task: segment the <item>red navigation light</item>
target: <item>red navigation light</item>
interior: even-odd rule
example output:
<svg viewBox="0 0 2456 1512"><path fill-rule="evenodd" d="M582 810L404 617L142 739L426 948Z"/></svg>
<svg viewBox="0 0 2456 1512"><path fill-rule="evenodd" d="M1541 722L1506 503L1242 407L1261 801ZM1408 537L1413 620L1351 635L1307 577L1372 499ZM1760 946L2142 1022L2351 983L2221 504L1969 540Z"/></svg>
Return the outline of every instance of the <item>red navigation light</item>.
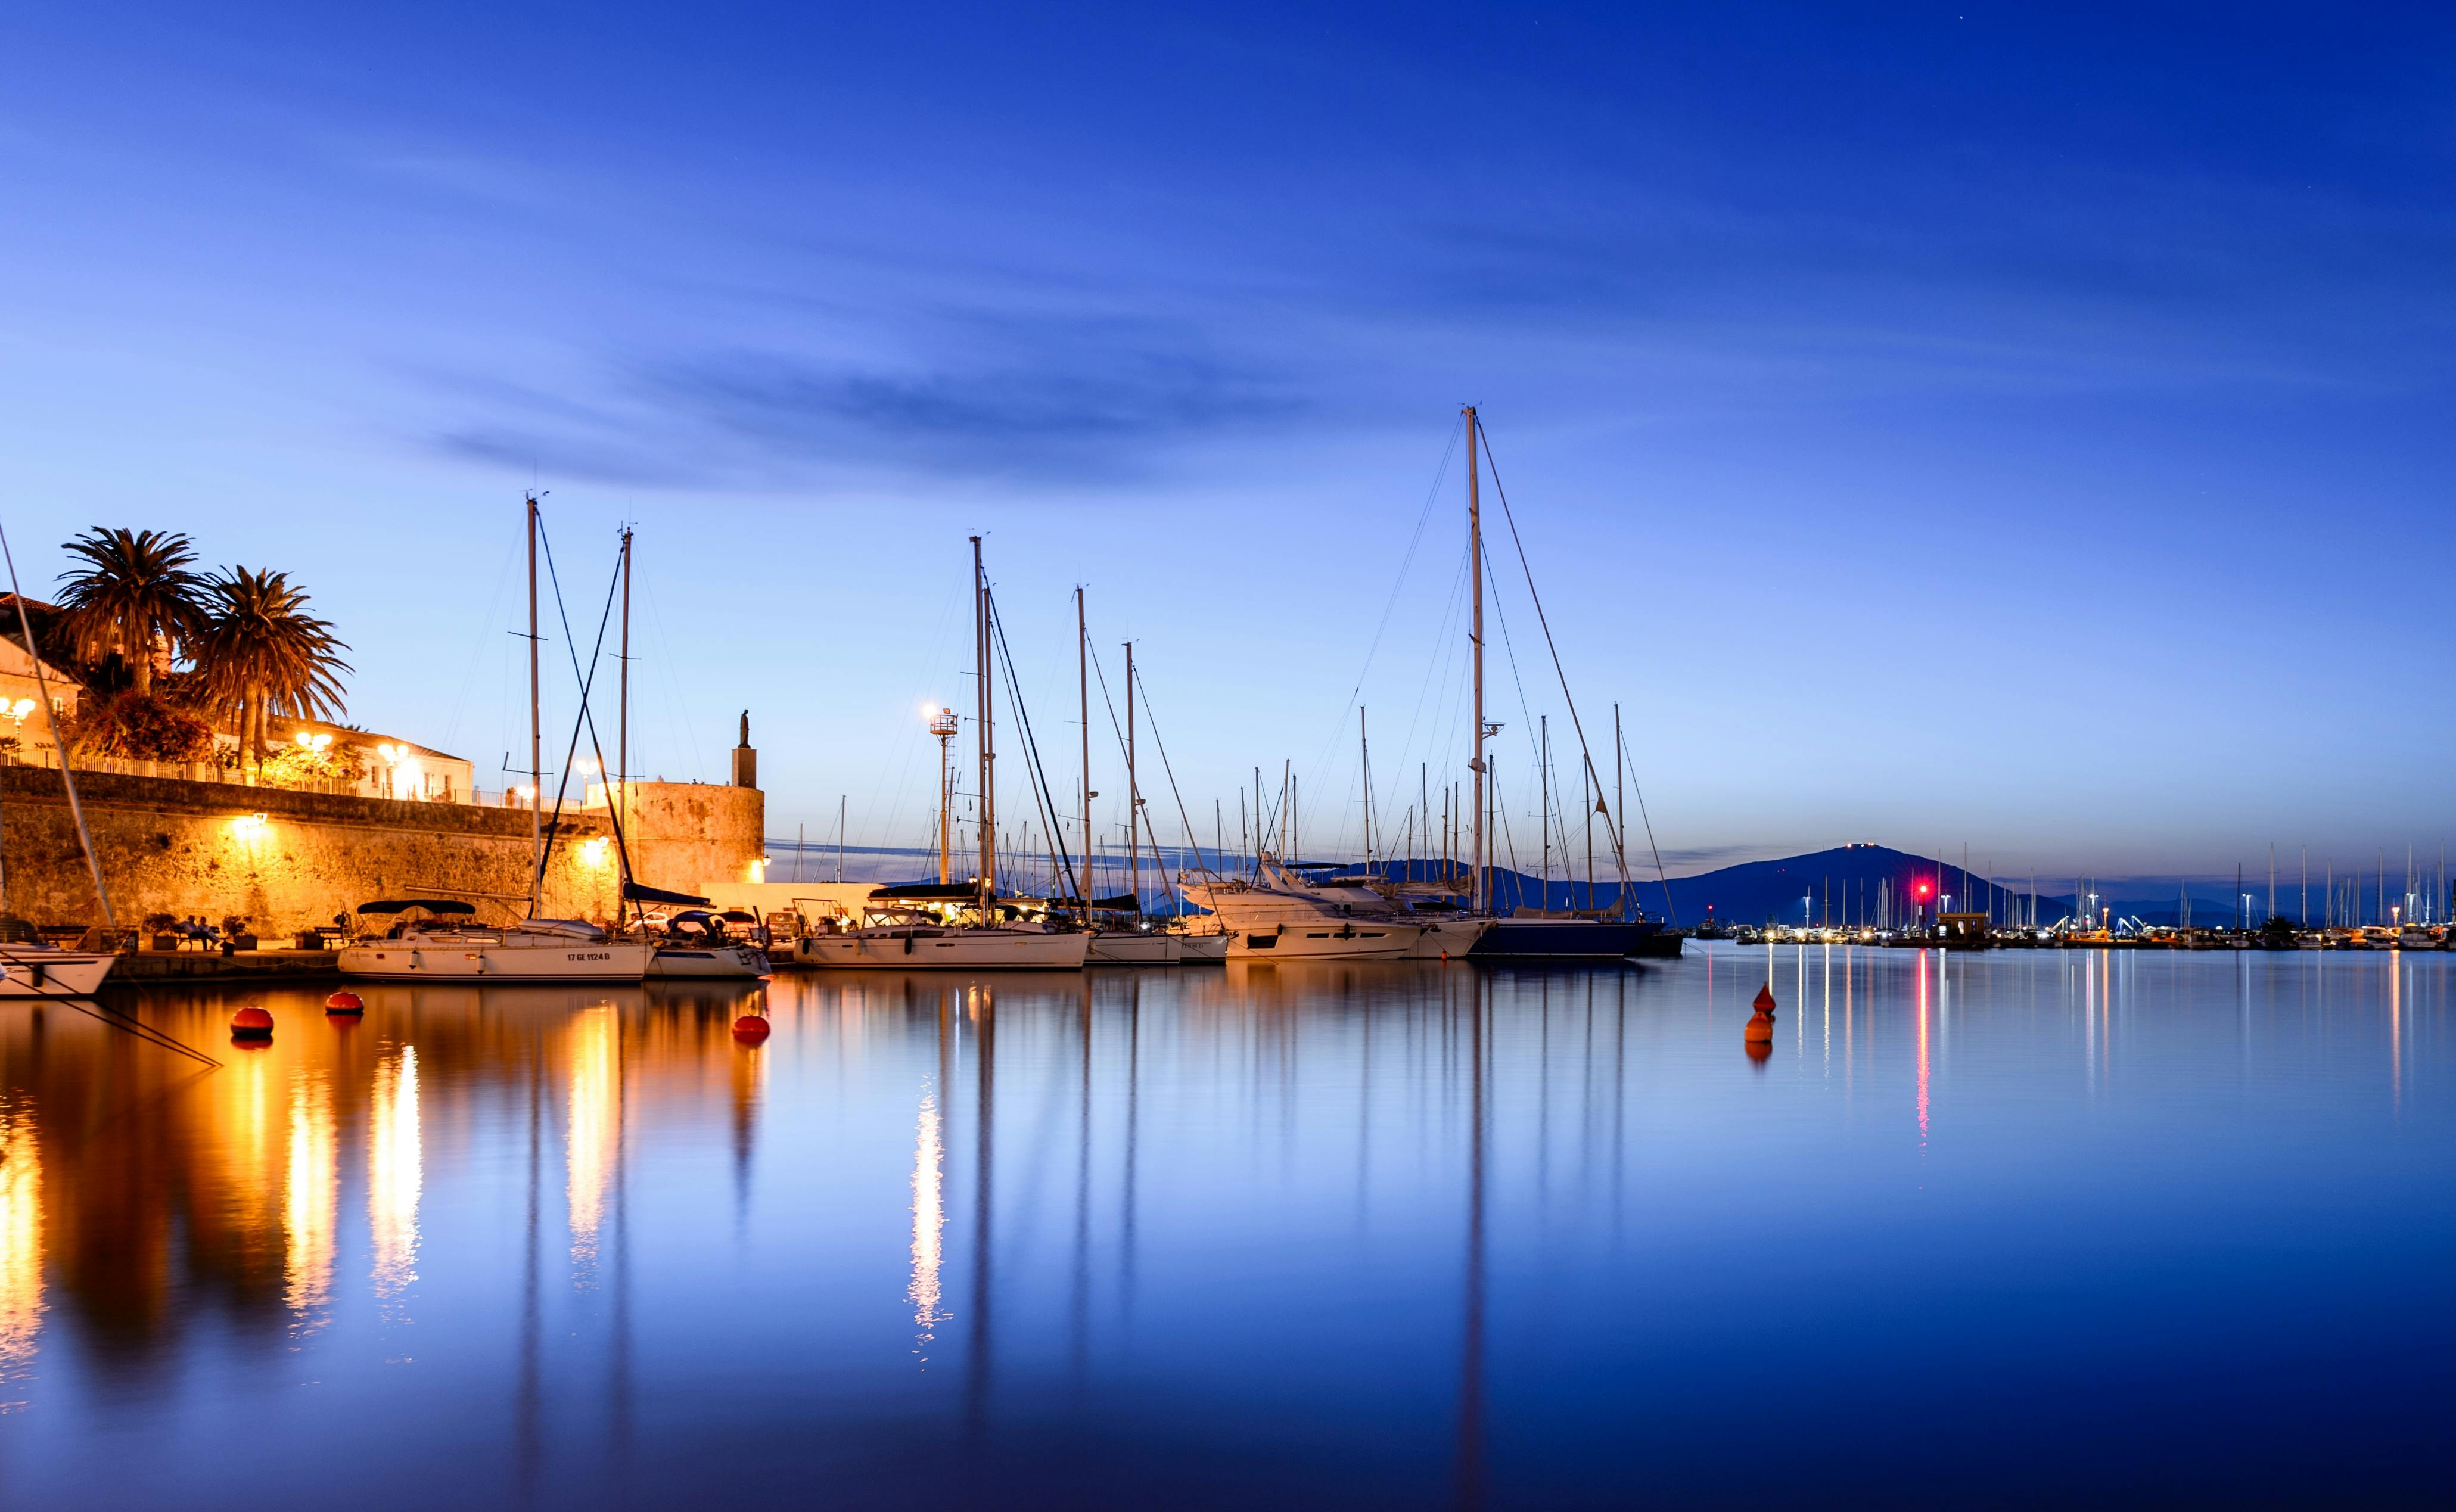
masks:
<svg viewBox="0 0 2456 1512"><path fill-rule="evenodd" d="M1930 894L1930 887L1926 882L1920 882L1916 888L1916 894L1921 899L1927 898Z"/></svg>

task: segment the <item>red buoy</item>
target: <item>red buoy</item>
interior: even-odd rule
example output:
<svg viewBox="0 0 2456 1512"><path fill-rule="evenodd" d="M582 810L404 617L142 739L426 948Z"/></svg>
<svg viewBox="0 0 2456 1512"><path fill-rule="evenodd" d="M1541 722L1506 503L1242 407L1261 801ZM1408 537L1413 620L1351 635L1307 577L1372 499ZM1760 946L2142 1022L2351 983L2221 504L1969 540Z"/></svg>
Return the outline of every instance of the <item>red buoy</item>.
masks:
<svg viewBox="0 0 2456 1512"><path fill-rule="evenodd" d="M771 1031L770 1023L766 1017L758 1015L745 1015L736 1019L732 1026L732 1033L739 1041L753 1045L763 1042L768 1038Z"/></svg>
<svg viewBox="0 0 2456 1512"><path fill-rule="evenodd" d="M364 1012L364 1003L358 993L346 991L339 991L329 995L325 1002L325 1009L328 1014L357 1014Z"/></svg>
<svg viewBox="0 0 2456 1512"><path fill-rule="evenodd" d="M1756 1011L1770 1014L1776 1011L1777 1005L1768 983L1762 987L1752 1005Z"/></svg>
<svg viewBox="0 0 2456 1512"><path fill-rule="evenodd" d="M274 1022L272 1015L265 1009L252 1006L240 1009L233 1017L231 1027L233 1039L237 1041L256 1040L269 1040L273 1035Z"/></svg>

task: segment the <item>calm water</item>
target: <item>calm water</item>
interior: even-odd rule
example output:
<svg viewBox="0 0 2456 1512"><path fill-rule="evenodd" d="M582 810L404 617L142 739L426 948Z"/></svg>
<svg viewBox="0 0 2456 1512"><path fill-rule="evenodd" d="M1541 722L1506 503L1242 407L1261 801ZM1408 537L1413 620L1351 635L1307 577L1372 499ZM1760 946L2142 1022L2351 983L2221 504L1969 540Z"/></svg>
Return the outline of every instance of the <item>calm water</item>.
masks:
<svg viewBox="0 0 2456 1512"><path fill-rule="evenodd" d="M363 1024L328 1022L316 991L132 998L149 1021L227 1062L210 1073L60 1007L0 1006L0 1504L32 1506L810 1503L860 1506L1897 1502L2396 1502L2445 1495L2456 1389L2456 1052L2446 955L1693 950L1685 962L1551 973L1405 966L1094 973L1087 978L787 977L754 992L375 990ZM1770 1059L1744 1055L1742 1023L1769 967L1783 1009ZM250 1000L279 1020L270 1050L234 1051L221 1025ZM736 1045L730 1019L763 1004L776 1030L762 1049Z"/></svg>

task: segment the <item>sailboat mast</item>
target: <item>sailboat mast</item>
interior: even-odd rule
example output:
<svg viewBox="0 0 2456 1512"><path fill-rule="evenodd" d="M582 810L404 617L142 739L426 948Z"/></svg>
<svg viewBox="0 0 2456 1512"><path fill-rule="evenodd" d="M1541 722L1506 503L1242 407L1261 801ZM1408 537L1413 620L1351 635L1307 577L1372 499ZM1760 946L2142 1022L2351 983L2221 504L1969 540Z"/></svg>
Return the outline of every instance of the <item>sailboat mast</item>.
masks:
<svg viewBox="0 0 2456 1512"><path fill-rule="evenodd" d="M62 776L66 797L80 840L106 929L116 929L111 900L77 790L67 740L62 737L58 711L50 694L45 665L32 634L23 593L13 566L13 554L8 549L5 535L0 533L0 561L6 562L10 592L16 605L19 628Z"/></svg>
<svg viewBox="0 0 2456 1512"><path fill-rule="evenodd" d="M980 850L978 888L979 910L983 924L992 923L996 868L993 781L994 760L993 721L993 702L991 681L991 647L990 608L980 536L970 537L974 562L976 627L976 658L978 757L978 832Z"/></svg>
<svg viewBox="0 0 2456 1512"><path fill-rule="evenodd" d="M1139 887L1139 801L1136 753L1135 662L1133 642L1124 643L1126 668L1125 692L1129 805L1127 833L1129 856L1129 889L1137 917L1141 912Z"/></svg>
<svg viewBox="0 0 2456 1512"><path fill-rule="evenodd" d="M1360 745L1361 776L1363 790L1363 829L1367 869L1369 875L1375 857L1373 824L1373 793L1369 756L1369 736L1365 707L1360 705Z"/></svg>
<svg viewBox="0 0 2456 1512"><path fill-rule="evenodd" d="M540 914L542 876L542 728L539 645L539 608L537 568L539 522L539 502L533 493L526 500L526 538L528 590L528 629L532 761L529 803L532 812L533 855L530 868L529 915L533 918Z"/></svg>
<svg viewBox="0 0 2456 1512"><path fill-rule="evenodd" d="M1088 634L1083 589L1079 584L1076 591L1078 625L1078 715L1081 734L1082 822L1086 851L1086 867L1081 888L1082 923L1088 928L1091 894L1095 890L1095 880L1092 875L1090 846L1092 839L1092 801L1096 795L1091 787L1090 754L1091 745L1088 712Z"/></svg>
<svg viewBox="0 0 2456 1512"><path fill-rule="evenodd" d="M1473 586L1471 642L1473 664L1473 756L1469 765L1474 776L1474 829L1472 843L1471 905L1478 912L1486 908L1484 811L1485 796L1484 644L1479 484L1480 472L1477 412L1473 405L1463 407L1466 444L1470 573Z"/></svg>
<svg viewBox="0 0 2456 1512"><path fill-rule="evenodd" d="M608 799L616 810L618 831L627 823L627 732L629 644L633 532L627 525L622 532L622 617L619 665L618 731L618 761ZM618 902L618 921L626 917L627 894ZM624 848L624 884L629 884L626 845ZM799 875L800 852L797 840L795 875Z"/></svg>

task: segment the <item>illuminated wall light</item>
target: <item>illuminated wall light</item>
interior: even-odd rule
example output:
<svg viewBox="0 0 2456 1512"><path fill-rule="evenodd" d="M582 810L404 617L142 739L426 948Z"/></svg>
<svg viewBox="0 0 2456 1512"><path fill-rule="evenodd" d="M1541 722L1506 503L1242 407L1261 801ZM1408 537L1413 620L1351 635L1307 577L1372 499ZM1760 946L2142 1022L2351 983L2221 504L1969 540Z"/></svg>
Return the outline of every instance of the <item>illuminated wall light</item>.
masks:
<svg viewBox="0 0 2456 1512"><path fill-rule="evenodd" d="M611 843L608 838L600 836L583 842L576 848L579 858L583 865L593 868L605 867L610 856Z"/></svg>
<svg viewBox="0 0 2456 1512"><path fill-rule="evenodd" d="M235 839L251 842L261 837L267 828L267 816L260 812L250 815L239 816L231 821L231 830Z"/></svg>
<svg viewBox="0 0 2456 1512"><path fill-rule="evenodd" d="M767 860L763 858L751 861L748 865L749 881L754 884L760 884L766 881L765 873L768 864Z"/></svg>

